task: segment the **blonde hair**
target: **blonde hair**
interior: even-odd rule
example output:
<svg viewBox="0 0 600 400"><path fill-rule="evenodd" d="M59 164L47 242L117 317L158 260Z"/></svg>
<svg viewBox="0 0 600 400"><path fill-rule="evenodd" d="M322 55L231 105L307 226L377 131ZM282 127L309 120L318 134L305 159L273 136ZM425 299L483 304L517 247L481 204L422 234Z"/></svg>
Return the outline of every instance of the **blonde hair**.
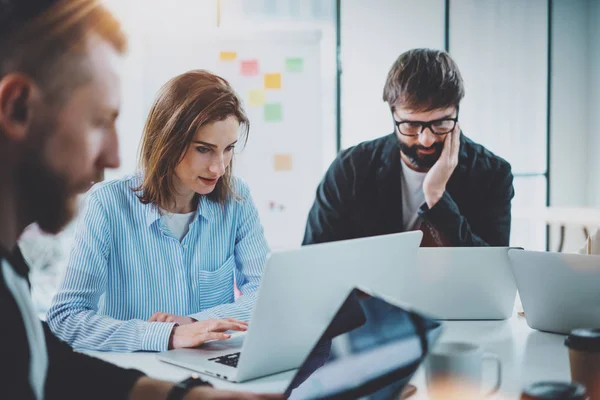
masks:
<svg viewBox="0 0 600 400"><path fill-rule="evenodd" d="M7 37L0 39L0 73L4 75L13 72L19 72L27 75L43 88L47 96L53 99L62 100L68 98L73 88L86 82L89 78L86 54L87 39L93 34L110 43L119 53L125 53L127 45L126 38L117 19L97 0L59 0L40 14L18 28Z"/></svg>

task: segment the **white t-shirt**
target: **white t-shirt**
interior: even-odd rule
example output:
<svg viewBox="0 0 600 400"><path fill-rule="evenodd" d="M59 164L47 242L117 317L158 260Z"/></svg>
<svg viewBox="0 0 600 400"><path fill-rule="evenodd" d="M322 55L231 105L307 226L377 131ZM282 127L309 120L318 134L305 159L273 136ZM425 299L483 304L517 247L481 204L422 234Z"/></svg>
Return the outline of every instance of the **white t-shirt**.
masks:
<svg viewBox="0 0 600 400"><path fill-rule="evenodd" d="M425 201L423 189L423 182L427 174L426 172L418 172L413 170L401 159L402 173L401 181L402 199L403 226L406 231L412 229L416 222L418 217L418 210Z"/></svg>
<svg viewBox="0 0 600 400"><path fill-rule="evenodd" d="M183 214L169 213L161 209L161 219L163 223L173 234L177 239L181 242L189 230L189 226L193 219L195 215L195 211L188 213Z"/></svg>

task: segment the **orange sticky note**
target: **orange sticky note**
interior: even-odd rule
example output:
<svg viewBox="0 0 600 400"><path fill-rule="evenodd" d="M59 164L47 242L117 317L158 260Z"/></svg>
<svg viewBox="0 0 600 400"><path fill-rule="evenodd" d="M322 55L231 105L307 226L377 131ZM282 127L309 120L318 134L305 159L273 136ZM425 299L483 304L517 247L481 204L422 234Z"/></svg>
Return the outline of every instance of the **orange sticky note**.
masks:
<svg viewBox="0 0 600 400"><path fill-rule="evenodd" d="M268 73L264 75L265 90L266 89L280 89L281 87L281 74L279 73Z"/></svg>
<svg viewBox="0 0 600 400"><path fill-rule="evenodd" d="M219 57L220 60L223 61L232 61L236 60L237 56L237 54L236 52L226 51L221 51Z"/></svg>
<svg viewBox="0 0 600 400"><path fill-rule="evenodd" d="M292 170L292 155L290 154L276 154L274 157L274 167L275 171L288 171Z"/></svg>

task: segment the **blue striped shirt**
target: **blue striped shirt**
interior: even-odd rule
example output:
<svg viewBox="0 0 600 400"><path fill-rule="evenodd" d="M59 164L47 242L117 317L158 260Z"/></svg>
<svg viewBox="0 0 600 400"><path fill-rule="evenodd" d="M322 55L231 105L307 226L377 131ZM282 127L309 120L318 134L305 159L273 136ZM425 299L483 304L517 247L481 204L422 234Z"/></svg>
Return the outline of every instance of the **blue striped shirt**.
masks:
<svg viewBox="0 0 600 400"><path fill-rule="evenodd" d="M174 323L147 322L153 313L158 311L187 316L200 320L215 318L234 318L249 321L266 256L269 250L258 215L247 186L238 178L233 178L232 185L237 196L222 205L201 195L196 215L190 224L188 232L180 243L164 225L159 211L155 205L141 203L131 188L140 184L140 176L132 176L96 185L89 193L86 208L77 226L75 239L64 279L47 314L47 320L53 332L76 349L90 349L108 351L167 351L169 339ZM234 302L234 279L242 295Z"/></svg>

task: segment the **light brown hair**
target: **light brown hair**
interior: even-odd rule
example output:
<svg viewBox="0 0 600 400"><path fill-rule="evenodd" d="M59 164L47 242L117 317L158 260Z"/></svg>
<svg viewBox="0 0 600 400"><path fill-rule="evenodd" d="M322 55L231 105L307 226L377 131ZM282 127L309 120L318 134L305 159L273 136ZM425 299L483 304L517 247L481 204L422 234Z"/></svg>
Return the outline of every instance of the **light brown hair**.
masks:
<svg viewBox="0 0 600 400"><path fill-rule="evenodd" d="M457 65L452 59L448 53L438 50L420 48L407 51L399 56L389 71L383 91L383 99L393 109L394 103L399 102L407 109L417 111L428 111L440 108L445 108L454 106L458 107L465 93L463 80Z"/></svg>
<svg viewBox="0 0 600 400"><path fill-rule="evenodd" d="M67 99L74 88L87 82L91 78L86 64L87 60L86 53L88 36L95 34L110 44L120 53L126 52L127 41L118 21L98 0L57 0L38 15L12 30L5 32L0 39L0 74L4 75L13 72L19 72L28 75L43 89L47 99L58 105ZM16 3L23 0L11 0Z"/></svg>
<svg viewBox="0 0 600 400"><path fill-rule="evenodd" d="M174 205L175 188L173 182L176 168L185 155L197 131L202 127L211 123L224 120L232 116L237 119L247 140L249 128L249 121L242 107L240 99L226 80L205 70L193 70L173 78L161 88L152 106L144 128L140 152L140 164L144 174L142 184L133 190L142 192L137 195L144 204L152 203L163 209L168 209ZM207 195L211 199L222 203L234 194L231 185L233 159L226 169L224 176L219 180L213 192Z"/></svg>

